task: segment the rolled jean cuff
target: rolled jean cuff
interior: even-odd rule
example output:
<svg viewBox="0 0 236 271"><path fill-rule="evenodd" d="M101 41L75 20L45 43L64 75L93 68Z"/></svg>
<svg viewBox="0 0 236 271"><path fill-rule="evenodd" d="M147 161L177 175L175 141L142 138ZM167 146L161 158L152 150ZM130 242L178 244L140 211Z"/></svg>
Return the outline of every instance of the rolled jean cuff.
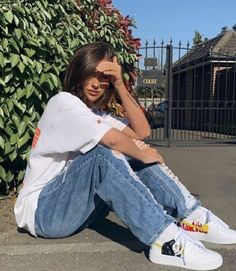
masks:
<svg viewBox="0 0 236 271"><path fill-rule="evenodd" d="M158 238L162 233L171 223L175 222L174 220L172 221L167 221L160 227L158 231L152 238L148 243L149 246L151 246Z"/></svg>
<svg viewBox="0 0 236 271"><path fill-rule="evenodd" d="M187 210L186 211L184 214L183 218L186 218L187 217L195 210L200 206L201 206L201 201L197 199L196 198L196 203L192 206L193 207Z"/></svg>

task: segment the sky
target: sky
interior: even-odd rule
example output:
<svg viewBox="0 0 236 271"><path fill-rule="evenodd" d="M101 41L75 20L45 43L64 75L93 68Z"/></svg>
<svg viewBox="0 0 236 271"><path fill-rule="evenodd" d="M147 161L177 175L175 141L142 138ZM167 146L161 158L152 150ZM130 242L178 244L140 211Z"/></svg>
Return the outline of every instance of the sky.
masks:
<svg viewBox="0 0 236 271"><path fill-rule="evenodd" d="M123 15L128 15L135 19L137 29L133 28L133 36L141 38L143 46L147 40L151 44L155 38L157 44L160 44L162 40L167 44L172 38L173 42L173 45L178 45L179 41L181 40L183 47L189 41L191 46L195 30L199 31L203 37L209 39L214 37L221 32L222 27L227 26L230 30L235 23L236 25L236 0L113 0L113 6L120 10Z"/></svg>

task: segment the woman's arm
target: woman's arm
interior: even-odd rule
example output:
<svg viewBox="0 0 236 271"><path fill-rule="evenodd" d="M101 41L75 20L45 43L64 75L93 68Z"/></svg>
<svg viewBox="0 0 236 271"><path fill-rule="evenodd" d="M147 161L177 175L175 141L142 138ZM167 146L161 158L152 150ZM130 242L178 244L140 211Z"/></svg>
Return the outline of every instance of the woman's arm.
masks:
<svg viewBox="0 0 236 271"><path fill-rule="evenodd" d="M141 148L136 145L130 137L126 135L122 132L114 128L112 128L106 133L100 141L100 143L106 146L111 149L116 150L124 154L141 161L144 163L152 163L156 162L159 163L163 163L163 162L162 158L154 148L149 147L145 148Z"/></svg>
<svg viewBox="0 0 236 271"><path fill-rule="evenodd" d="M118 63L115 56L112 62L107 61L102 63L97 66L97 70L111 77L111 82L116 89L121 99L123 107L127 114L128 119L129 119L132 131L128 131L133 134L131 137L139 139L144 139L150 135L150 127L148 122L142 110L138 104L132 96L127 90L125 86L123 81L121 67ZM127 128L124 132L125 133L127 132Z"/></svg>

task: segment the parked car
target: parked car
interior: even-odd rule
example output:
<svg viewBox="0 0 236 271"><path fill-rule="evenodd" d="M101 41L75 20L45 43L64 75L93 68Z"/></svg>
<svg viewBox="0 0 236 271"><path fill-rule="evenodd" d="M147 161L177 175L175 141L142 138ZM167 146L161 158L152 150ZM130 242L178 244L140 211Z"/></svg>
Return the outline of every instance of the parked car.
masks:
<svg viewBox="0 0 236 271"><path fill-rule="evenodd" d="M165 126L164 125L166 112L168 107L167 101L163 101L163 102L156 104L153 103L147 108L146 113L147 118L149 122L151 128L154 129Z"/></svg>

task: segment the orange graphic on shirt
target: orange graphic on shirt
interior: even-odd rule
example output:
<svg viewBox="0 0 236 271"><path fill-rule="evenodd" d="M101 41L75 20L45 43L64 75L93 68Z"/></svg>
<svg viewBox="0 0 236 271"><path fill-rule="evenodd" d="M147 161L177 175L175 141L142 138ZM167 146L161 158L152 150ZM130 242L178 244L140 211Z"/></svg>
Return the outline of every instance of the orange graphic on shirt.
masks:
<svg viewBox="0 0 236 271"><path fill-rule="evenodd" d="M38 141L41 131L39 128L36 128L34 135L32 144L32 148L36 148L35 147Z"/></svg>

